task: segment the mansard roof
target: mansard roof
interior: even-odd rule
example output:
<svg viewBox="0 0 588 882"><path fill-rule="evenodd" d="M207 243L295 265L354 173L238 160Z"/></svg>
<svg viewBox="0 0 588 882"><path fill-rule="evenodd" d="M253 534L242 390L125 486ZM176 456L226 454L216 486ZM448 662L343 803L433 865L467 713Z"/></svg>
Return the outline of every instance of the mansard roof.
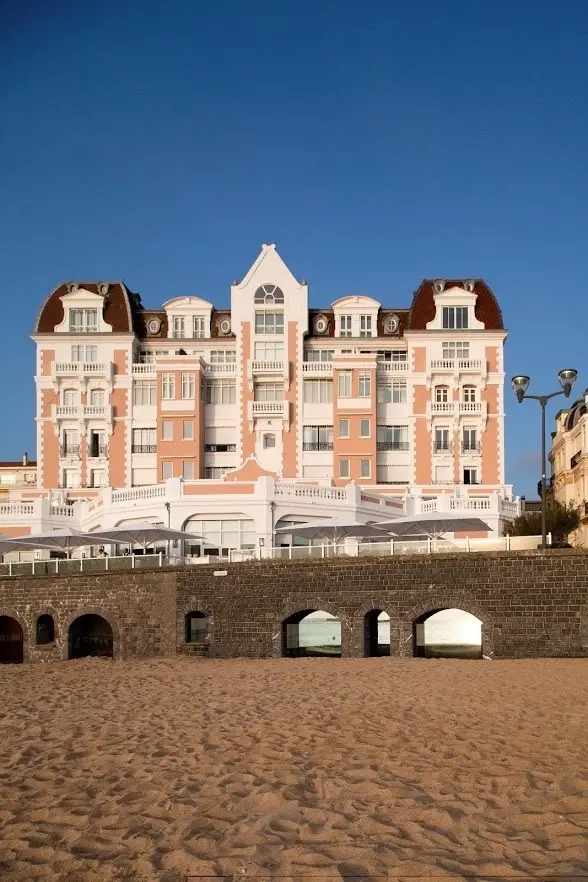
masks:
<svg viewBox="0 0 588 882"><path fill-rule="evenodd" d="M425 330L428 322L433 321L435 317L435 294L434 285L437 280L433 279L424 279L414 294L407 325L407 329L414 330ZM484 324L486 330L504 330L504 325L501 310L494 294L483 279L474 279L474 292L477 296L475 311L475 317ZM455 287L462 288L465 280L453 280L445 279L445 290Z"/></svg>
<svg viewBox="0 0 588 882"><path fill-rule="evenodd" d="M132 333L135 329L135 320L136 314L141 308L140 295L131 292L121 280L113 282L63 282L51 292L45 301L38 315L34 331L36 333L50 333L64 320L64 308L61 297L68 294L69 286L73 284L94 294L99 294L104 298L104 321L111 325L115 333ZM100 293L104 286L106 290L105 294Z"/></svg>

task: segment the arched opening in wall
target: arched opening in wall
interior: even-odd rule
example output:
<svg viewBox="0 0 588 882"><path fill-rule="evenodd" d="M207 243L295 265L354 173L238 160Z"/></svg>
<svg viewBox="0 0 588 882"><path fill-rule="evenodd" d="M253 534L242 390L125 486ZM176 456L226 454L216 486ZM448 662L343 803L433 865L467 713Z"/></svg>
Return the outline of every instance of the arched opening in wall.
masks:
<svg viewBox="0 0 588 882"><path fill-rule="evenodd" d="M369 657L390 656L390 618L387 612L378 609L372 609L364 616L364 656Z"/></svg>
<svg viewBox="0 0 588 882"><path fill-rule="evenodd" d="M24 641L22 628L18 621L10 616L2 615L0 618L0 664L23 663L24 659Z"/></svg>
<svg viewBox="0 0 588 882"><path fill-rule="evenodd" d="M54 621L52 616L48 614L44 614L38 617L36 625L36 645L44 645L54 643L55 635Z"/></svg>
<svg viewBox="0 0 588 882"><path fill-rule="evenodd" d="M482 658L482 622L472 614L456 608L430 610L413 622L413 655L417 657L434 658L457 658L478 659Z"/></svg>
<svg viewBox="0 0 588 882"><path fill-rule="evenodd" d="M68 636L68 659L75 659L87 657L113 657L113 631L109 623L102 617L96 614L85 614L74 620L70 626Z"/></svg>
<svg viewBox="0 0 588 882"><path fill-rule="evenodd" d="M185 643L203 643L207 640L209 632L209 625L208 618L205 613L198 611L191 611L185 614Z"/></svg>
<svg viewBox="0 0 588 882"><path fill-rule="evenodd" d="M283 622L282 631L282 654L286 657L341 657L341 622L334 616L322 610L304 610L290 616Z"/></svg>

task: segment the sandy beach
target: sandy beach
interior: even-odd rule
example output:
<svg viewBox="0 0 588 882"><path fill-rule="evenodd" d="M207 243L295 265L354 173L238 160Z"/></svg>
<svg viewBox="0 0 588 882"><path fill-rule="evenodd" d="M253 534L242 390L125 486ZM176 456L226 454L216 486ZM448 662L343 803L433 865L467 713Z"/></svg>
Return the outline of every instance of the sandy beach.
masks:
<svg viewBox="0 0 588 882"><path fill-rule="evenodd" d="M171 882L195 876L338 880L345 878L519 878L587 875L588 807L588 660L477 661L408 659L178 660L116 662L94 658L43 666L0 667L0 876L12 880L161 880Z"/></svg>

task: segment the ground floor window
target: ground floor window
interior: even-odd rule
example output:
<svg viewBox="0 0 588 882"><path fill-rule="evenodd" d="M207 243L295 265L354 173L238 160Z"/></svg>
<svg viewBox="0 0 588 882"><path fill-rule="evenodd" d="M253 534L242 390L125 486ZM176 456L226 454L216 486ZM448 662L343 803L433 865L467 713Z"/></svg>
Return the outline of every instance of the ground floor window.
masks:
<svg viewBox="0 0 588 882"><path fill-rule="evenodd" d="M186 542L189 553L196 556L209 555L227 557L231 549L253 549L256 544L256 532L253 520L244 518L237 519L193 519L186 524L185 531L195 534L195 541ZM196 537L202 536L202 541Z"/></svg>

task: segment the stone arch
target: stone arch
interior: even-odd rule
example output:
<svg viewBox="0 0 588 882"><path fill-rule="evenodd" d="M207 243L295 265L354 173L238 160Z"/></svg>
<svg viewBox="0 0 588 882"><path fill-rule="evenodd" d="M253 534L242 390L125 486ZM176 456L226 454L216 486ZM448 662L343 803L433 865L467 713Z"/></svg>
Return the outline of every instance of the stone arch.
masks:
<svg viewBox="0 0 588 882"><path fill-rule="evenodd" d="M0 652L0 663L24 663L28 661L28 629L24 620L13 608L0 607L0 622L6 626L5 631L6 641L6 646L1 647L4 651ZM20 628L20 634L17 632ZM11 639L15 637L20 639Z"/></svg>
<svg viewBox="0 0 588 882"><path fill-rule="evenodd" d="M430 597L408 610L402 619L400 626L400 633L399 656L412 656L413 644L413 627L417 620L440 611L453 608L469 613L479 619L481 623L481 635L482 657L494 659L494 627L492 619L485 609L475 602L471 602L467 595L445 595L441 594Z"/></svg>
<svg viewBox="0 0 588 882"><path fill-rule="evenodd" d="M105 608L96 606L90 606L80 608L68 615L63 624L61 631L63 638L61 642L61 660L68 660L69 650L69 634L72 623L77 619L85 615L97 615L104 619L110 626L112 630L113 640L113 659L119 659L123 658L121 642L121 630L115 616L114 612Z"/></svg>
<svg viewBox="0 0 588 882"><path fill-rule="evenodd" d="M284 626L287 620L298 614L306 614L316 611L323 611L340 620L341 624L341 656L345 656L350 634L352 630L352 625L346 612L316 597L303 597L298 601L293 601L281 609L280 613L274 615L272 619L272 657L277 658L283 657Z"/></svg>
<svg viewBox="0 0 588 882"><path fill-rule="evenodd" d="M392 637L398 628L398 624L394 622L388 608L390 603L378 599L368 601L355 609L353 617L353 631L352 636L353 656L358 657L369 657L373 653L367 652L368 648L374 649L373 642L375 638L374 631L374 620L377 621L377 616L383 612L390 615L390 646L388 652L383 654L393 654L393 649L397 644L397 638ZM372 643L371 648L366 645L371 639Z"/></svg>
<svg viewBox="0 0 588 882"><path fill-rule="evenodd" d="M197 598L191 598L189 602L182 607L178 609L176 624L176 642L178 646L186 643L186 617L192 612L198 612L203 614L207 620L207 630L205 643L210 644L214 641L214 616L212 608L208 604L199 602Z"/></svg>

